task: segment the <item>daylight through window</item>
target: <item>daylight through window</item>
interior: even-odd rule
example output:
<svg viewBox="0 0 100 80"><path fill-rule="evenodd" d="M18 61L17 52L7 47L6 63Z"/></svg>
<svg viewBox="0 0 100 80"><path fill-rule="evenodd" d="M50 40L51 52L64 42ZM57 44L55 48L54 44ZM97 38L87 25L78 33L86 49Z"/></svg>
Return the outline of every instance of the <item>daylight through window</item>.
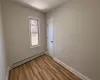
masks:
<svg viewBox="0 0 100 80"><path fill-rule="evenodd" d="M31 18L30 21L30 31L31 35L30 33L31 39L31 47L37 46L39 43L39 21L40 20Z"/></svg>

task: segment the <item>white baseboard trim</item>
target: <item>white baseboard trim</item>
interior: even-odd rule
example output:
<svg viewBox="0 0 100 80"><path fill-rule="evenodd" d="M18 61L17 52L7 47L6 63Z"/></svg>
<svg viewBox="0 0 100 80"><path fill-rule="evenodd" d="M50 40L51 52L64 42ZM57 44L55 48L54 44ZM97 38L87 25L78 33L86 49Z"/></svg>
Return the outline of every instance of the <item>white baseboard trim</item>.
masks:
<svg viewBox="0 0 100 80"><path fill-rule="evenodd" d="M64 67L77 76L83 80L92 80L90 79L79 72L72 68L67 65L61 61L54 57L53 59L58 63Z"/></svg>
<svg viewBox="0 0 100 80"><path fill-rule="evenodd" d="M9 72L11 69L11 67L8 67L7 70L6 80L10 79L9 78Z"/></svg>
<svg viewBox="0 0 100 80"><path fill-rule="evenodd" d="M46 53L44 52L37 54L30 57L18 62L13 64L11 67L12 68L18 67L19 66L32 60Z"/></svg>

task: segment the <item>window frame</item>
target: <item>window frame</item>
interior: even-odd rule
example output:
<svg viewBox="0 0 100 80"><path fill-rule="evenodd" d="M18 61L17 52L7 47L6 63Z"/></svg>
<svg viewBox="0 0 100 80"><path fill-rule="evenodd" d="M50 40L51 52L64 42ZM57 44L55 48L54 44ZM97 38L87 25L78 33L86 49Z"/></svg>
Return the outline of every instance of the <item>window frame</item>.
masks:
<svg viewBox="0 0 100 80"><path fill-rule="evenodd" d="M30 41L30 48L35 48L40 46L40 19L38 18L34 18L30 16L29 17L29 35L30 39L29 37ZM31 28L30 21L31 19L36 20L38 20L38 45L36 45L32 46L31 39Z"/></svg>

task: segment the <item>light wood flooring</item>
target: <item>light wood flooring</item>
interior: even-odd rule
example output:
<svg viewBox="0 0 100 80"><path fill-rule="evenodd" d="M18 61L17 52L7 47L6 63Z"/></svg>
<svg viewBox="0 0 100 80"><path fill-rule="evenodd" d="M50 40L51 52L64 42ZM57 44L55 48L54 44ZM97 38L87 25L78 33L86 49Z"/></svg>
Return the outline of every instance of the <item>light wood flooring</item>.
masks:
<svg viewBox="0 0 100 80"><path fill-rule="evenodd" d="M46 55L43 55L29 62L27 62L27 63L20 66L11 70L9 76L9 80L82 80L76 76L66 69L57 63L50 57Z"/></svg>

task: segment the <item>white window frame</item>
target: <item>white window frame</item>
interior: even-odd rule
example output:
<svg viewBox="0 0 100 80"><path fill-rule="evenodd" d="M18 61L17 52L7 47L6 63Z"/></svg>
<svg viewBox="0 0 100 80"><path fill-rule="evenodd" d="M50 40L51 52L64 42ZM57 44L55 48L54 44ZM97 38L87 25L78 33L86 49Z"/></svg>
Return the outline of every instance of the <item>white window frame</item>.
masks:
<svg viewBox="0 0 100 80"><path fill-rule="evenodd" d="M34 18L30 16L29 17L29 35L30 39L29 37L30 41L30 48L33 48L41 46L40 45L40 19L38 18ZM31 30L30 23L30 19L38 20L38 45L36 45L32 46L31 43Z"/></svg>

